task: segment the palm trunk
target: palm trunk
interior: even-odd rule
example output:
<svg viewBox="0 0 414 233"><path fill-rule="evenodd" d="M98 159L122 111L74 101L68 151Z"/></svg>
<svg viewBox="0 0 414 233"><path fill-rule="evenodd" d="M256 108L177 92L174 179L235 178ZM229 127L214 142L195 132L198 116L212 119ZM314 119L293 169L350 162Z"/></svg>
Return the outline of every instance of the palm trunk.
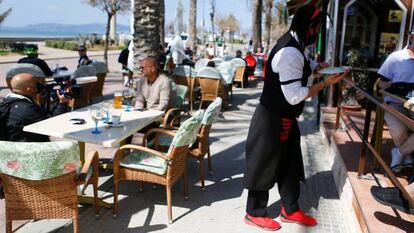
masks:
<svg viewBox="0 0 414 233"><path fill-rule="evenodd" d="M133 38L134 46L134 69L137 70L140 65L141 61L145 58L149 56L153 56L157 57L159 55L160 35L160 22L159 18L160 10L160 5L158 0L135 0L134 5L134 40Z"/></svg>
<svg viewBox="0 0 414 233"><path fill-rule="evenodd" d="M108 67L108 51L109 39L110 25L111 19L113 15L109 13L107 13L107 22L105 35L104 46L104 61Z"/></svg>
<svg viewBox="0 0 414 233"><path fill-rule="evenodd" d="M197 4L197 0L191 0L190 3L190 8L189 21L188 26L189 24L189 45L192 50L195 51L196 45L196 18Z"/></svg>
<svg viewBox="0 0 414 233"><path fill-rule="evenodd" d="M159 0L160 8L160 17L159 15L160 23L160 28L159 26L160 32L160 42L163 47L164 47L165 33L165 1L163 0Z"/></svg>
<svg viewBox="0 0 414 233"><path fill-rule="evenodd" d="M262 24L262 12L263 4L262 0L252 0L253 2L252 7L252 21L253 31L252 29L253 37L253 51L257 51L255 50L259 47L261 47L261 43L262 39L261 37L262 31L261 22Z"/></svg>
<svg viewBox="0 0 414 233"><path fill-rule="evenodd" d="M273 5L273 0L266 0L265 13L266 11L265 22L265 38L264 38L266 45L265 52L269 51L270 47L271 26L272 15Z"/></svg>

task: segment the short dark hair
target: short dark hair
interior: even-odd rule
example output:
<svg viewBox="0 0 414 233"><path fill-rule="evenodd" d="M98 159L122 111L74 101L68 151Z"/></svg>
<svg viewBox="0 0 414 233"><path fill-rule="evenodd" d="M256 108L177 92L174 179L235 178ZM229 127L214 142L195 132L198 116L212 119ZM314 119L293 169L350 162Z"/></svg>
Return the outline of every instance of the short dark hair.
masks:
<svg viewBox="0 0 414 233"><path fill-rule="evenodd" d="M296 32L298 36L300 41L303 43L306 38L306 33L309 28L314 28L321 23L321 21L322 17L320 12L319 9L312 5L305 5L301 7L295 12L295 13L291 23L290 30Z"/></svg>
<svg viewBox="0 0 414 233"><path fill-rule="evenodd" d="M215 68L215 62L214 61L210 61L207 63L207 67L211 67Z"/></svg>

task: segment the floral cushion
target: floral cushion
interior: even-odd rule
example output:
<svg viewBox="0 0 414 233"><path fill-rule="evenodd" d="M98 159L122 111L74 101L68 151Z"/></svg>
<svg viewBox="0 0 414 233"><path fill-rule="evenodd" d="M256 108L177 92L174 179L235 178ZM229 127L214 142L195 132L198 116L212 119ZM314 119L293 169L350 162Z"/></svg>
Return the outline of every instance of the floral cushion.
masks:
<svg viewBox="0 0 414 233"><path fill-rule="evenodd" d="M143 170L161 175L164 175L166 171L168 163L166 160L150 153L143 151L135 151L130 154L126 156L125 156L121 159L120 164L121 166L136 169Z"/></svg>
<svg viewBox="0 0 414 233"><path fill-rule="evenodd" d="M199 110L190 118L183 122L177 131L171 143L172 146L176 147L180 147L185 145L189 145L193 143L196 140L199 129L201 125L201 120L202 122L204 112L203 110ZM169 152L171 151L172 147L169 147Z"/></svg>
<svg viewBox="0 0 414 233"><path fill-rule="evenodd" d="M208 107L205 112L204 115L202 122L202 124L206 125L210 125L216 121L220 112L222 104L222 99L219 97L217 97Z"/></svg>
<svg viewBox="0 0 414 233"><path fill-rule="evenodd" d="M173 75L181 76L185 77L189 77L191 74L191 77L195 77L196 73L194 69L193 69L189 66L185 65L181 65L176 67L175 67L173 71Z"/></svg>
<svg viewBox="0 0 414 233"><path fill-rule="evenodd" d="M94 66L92 65L83 65L85 66L81 66L75 70L71 76L71 79L74 79L82 77L96 76L96 70Z"/></svg>
<svg viewBox="0 0 414 233"><path fill-rule="evenodd" d="M108 73L108 69L106 63L100 61L96 61L94 60L91 65L95 67L96 73L97 74L101 74Z"/></svg>
<svg viewBox="0 0 414 233"><path fill-rule="evenodd" d="M67 173L76 170L80 167L80 156L79 147L76 142L63 141L55 142L12 142L0 141L0 172L3 173L21 178L32 180L39 180L53 178Z"/></svg>

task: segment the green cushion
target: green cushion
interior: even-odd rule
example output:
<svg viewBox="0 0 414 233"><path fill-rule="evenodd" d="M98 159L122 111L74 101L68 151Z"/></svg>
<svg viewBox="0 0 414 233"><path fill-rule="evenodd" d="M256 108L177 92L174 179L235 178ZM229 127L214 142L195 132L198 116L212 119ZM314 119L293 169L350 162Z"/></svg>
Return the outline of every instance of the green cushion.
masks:
<svg viewBox="0 0 414 233"><path fill-rule="evenodd" d="M0 172L10 175L31 180L39 180L53 178L67 173L76 170L80 167L80 156L79 147L76 142L63 141L55 142L10 142L0 141Z"/></svg>
<svg viewBox="0 0 414 233"><path fill-rule="evenodd" d="M219 97L217 97L208 107L205 112L204 115L202 122L202 124L206 125L210 125L216 121L220 112L222 104L222 99Z"/></svg>
<svg viewBox="0 0 414 233"><path fill-rule="evenodd" d="M185 97L186 96L188 91L188 87L183 85L176 85L173 81L172 87L173 93L173 97L171 101L172 107L177 108L181 108L181 107L183 104Z"/></svg>
<svg viewBox="0 0 414 233"><path fill-rule="evenodd" d="M168 163L168 162L162 158L159 157L147 152L141 151L135 151L130 154L126 156L125 156L121 159L120 164L121 166L136 169L143 170L161 175L165 175Z"/></svg>

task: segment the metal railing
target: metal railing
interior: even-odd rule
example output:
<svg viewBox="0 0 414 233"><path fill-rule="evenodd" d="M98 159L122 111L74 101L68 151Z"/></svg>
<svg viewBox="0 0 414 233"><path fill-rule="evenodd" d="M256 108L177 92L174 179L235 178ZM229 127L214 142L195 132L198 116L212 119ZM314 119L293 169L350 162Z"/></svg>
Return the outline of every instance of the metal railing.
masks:
<svg viewBox="0 0 414 233"><path fill-rule="evenodd" d="M387 112L393 116L399 121L413 131L414 131L414 121L399 112L385 103L377 97L371 95L367 92L359 87L352 81L348 79L343 80L355 89L368 100L366 111L363 131L360 130L345 110L344 112L341 105L342 99L342 95L338 94L338 103L335 129L339 129L339 122L342 115L346 117L355 131L362 141L358 166L358 178L363 178L367 156L367 151L369 150L375 158L377 163L383 168L392 182L400 191L411 207L414 208L414 201L410 196L388 165L381 156L381 152L384 112ZM371 114L374 106L376 110L376 113L371 142L368 141L371 122ZM380 93L388 95L393 95L380 90ZM342 83L338 86L340 86L339 90L342 90ZM406 100L398 98L401 102Z"/></svg>

